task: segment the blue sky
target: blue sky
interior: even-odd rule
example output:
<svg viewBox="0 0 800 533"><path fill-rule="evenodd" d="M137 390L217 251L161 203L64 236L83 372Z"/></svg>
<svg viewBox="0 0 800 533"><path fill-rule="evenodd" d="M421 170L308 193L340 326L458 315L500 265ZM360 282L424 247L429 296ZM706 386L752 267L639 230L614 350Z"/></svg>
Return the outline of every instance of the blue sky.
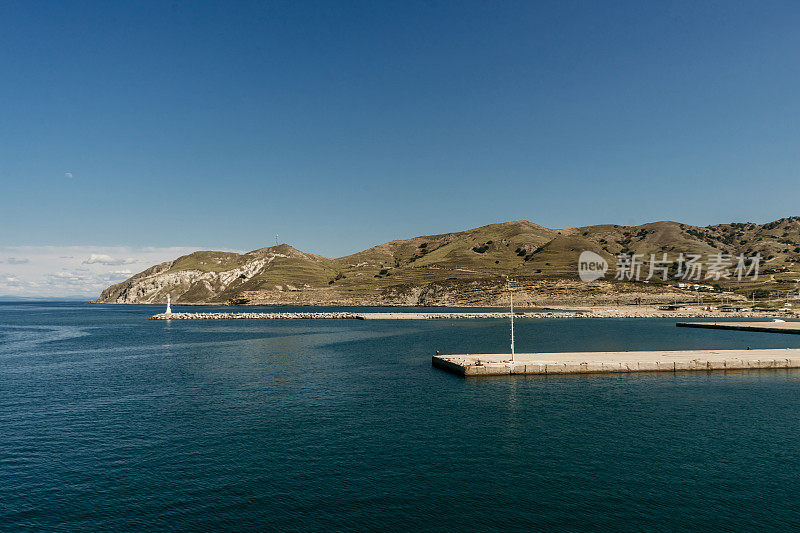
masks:
<svg viewBox="0 0 800 533"><path fill-rule="evenodd" d="M526 219L551 227L673 219L700 225L744 220L763 222L798 213L800 155L800 4L793 2L254 2L22 2L0 4L0 247L43 246L154 248L178 247L247 250L274 243L274 234L300 249L335 257L396 238L459 230L498 221Z"/></svg>

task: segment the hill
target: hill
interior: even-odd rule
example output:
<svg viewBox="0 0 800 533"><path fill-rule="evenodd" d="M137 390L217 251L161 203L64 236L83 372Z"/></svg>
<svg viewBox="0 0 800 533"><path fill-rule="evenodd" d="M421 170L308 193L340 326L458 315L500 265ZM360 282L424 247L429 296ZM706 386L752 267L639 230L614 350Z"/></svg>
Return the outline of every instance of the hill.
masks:
<svg viewBox="0 0 800 533"><path fill-rule="evenodd" d="M637 226L603 225L558 229L549 229L524 220L489 225L460 232L425 236L388 242L345 257L329 258L300 251L286 244L258 249L244 254L224 252L199 251L153 267L103 291L97 303L161 303L169 293L176 303L349 305L501 305L506 301L502 288L506 275L519 280L521 305L543 305L666 299L686 295L674 285L677 265L672 265L668 283L657 279L635 282L613 280L613 270L619 254L641 254L646 263L651 254L674 261L680 253L762 255L761 276L758 280L712 280L717 292L730 291L734 297L750 294L753 290L778 292L796 288L793 280L800 278L800 217L789 217L765 224L736 223L699 227L666 220ZM583 250L591 250L607 259L612 271L605 279L590 283L578 281L577 258Z"/></svg>

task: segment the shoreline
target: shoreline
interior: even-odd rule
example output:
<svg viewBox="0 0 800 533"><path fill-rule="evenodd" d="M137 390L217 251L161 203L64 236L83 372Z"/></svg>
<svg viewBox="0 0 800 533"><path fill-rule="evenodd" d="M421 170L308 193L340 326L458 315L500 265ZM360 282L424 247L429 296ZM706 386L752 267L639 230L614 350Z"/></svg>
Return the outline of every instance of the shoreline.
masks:
<svg viewBox="0 0 800 533"><path fill-rule="evenodd" d="M440 320L487 319L507 319L511 317L508 311L467 312L426 312L422 311L408 312L334 311L308 311L286 312L187 312L159 313L149 318L153 320L229 320L318 319L392 320ZM514 319L575 318L674 318L678 319L695 318L740 318L772 320L776 318L785 319L799 318L796 312L775 311L757 312L751 311L727 312L689 308L676 310L667 310L648 308L641 306L613 306L578 309L559 310L515 311Z"/></svg>

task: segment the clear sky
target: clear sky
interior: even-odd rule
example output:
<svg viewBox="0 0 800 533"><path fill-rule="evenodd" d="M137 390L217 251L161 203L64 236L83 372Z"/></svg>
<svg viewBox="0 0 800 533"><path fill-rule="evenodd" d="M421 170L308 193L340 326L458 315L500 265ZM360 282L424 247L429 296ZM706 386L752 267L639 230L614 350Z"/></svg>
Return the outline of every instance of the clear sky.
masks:
<svg viewBox="0 0 800 533"><path fill-rule="evenodd" d="M249 250L274 243L274 235L300 249L335 257L396 238L460 230L499 221L526 219L551 227L612 223L630 224L667 219L701 225L734 221L763 222L799 213L800 189L800 3L796 2L271 2L25 2L0 3L0 262L25 247L85 247L85 255L109 246L135 250L175 247Z"/></svg>

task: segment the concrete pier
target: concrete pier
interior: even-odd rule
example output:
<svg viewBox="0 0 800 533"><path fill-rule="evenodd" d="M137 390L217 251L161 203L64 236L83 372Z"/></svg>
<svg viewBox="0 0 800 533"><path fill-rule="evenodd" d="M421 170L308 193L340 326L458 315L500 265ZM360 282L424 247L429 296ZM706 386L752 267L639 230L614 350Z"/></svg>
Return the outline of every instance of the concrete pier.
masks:
<svg viewBox="0 0 800 533"><path fill-rule="evenodd" d="M631 351L627 352L581 352L516 354L514 363L510 363L510 354L481 354L435 355L432 360L433 366L465 377L498 375L604 373L663 372L755 369L800 368L800 349L757 349L752 350Z"/></svg>
<svg viewBox="0 0 800 533"><path fill-rule="evenodd" d="M675 325L679 327L711 329L748 331L791 334L800 334L800 322L680 322Z"/></svg>

